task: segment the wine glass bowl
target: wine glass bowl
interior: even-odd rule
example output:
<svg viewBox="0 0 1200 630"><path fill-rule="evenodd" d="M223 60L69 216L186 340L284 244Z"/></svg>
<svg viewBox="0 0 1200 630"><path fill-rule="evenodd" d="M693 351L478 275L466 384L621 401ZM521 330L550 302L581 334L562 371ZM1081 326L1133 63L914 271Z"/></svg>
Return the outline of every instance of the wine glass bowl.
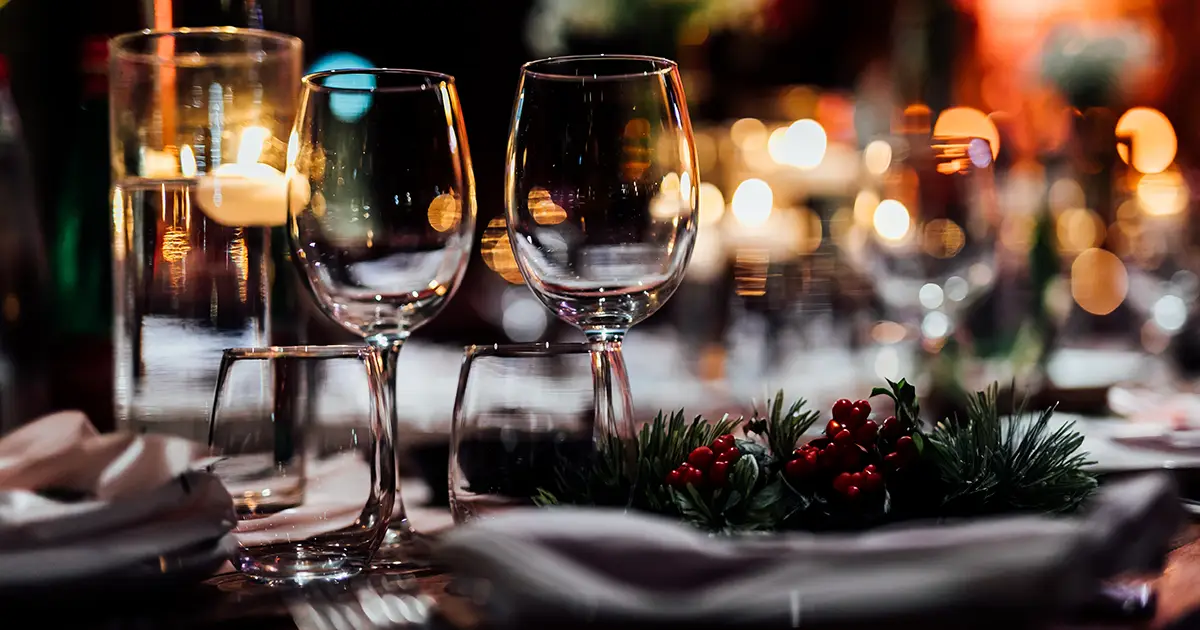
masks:
<svg viewBox="0 0 1200 630"><path fill-rule="evenodd" d="M552 58L528 63L522 69L508 145L506 181L507 225L519 269L533 292L555 315L584 331L592 340L618 337L661 307L679 285L693 247L697 228L698 180L696 151L676 63L655 57L601 55Z"/></svg>
<svg viewBox="0 0 1200 630"><path fill-rule="evenodd" d="M292 185L302 189L292 192L291 236L298 263L324 313L351 332L364 337L382 334L406 335L437 315L452 296L466 268L474 226L473 178L453 78L437 73L401 70L336 70L304 77L305 95L293 140L296 144Z"/></svg>

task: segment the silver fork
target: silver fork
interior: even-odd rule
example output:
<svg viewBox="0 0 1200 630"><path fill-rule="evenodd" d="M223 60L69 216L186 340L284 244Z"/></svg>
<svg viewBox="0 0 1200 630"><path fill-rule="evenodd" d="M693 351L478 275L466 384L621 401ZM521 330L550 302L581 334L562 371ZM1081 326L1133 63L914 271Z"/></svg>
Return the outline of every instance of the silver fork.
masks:
<svg viewBox="0 0 1200 630"><path fill-rule="evenodd" d="M414 586L410 581L382 576L370 576L343 587L334 585L316 584L300 590L295 597L289 599L288 608L299 630L391 630L427 625L435 602L426 595L412 595Z"/></svg>

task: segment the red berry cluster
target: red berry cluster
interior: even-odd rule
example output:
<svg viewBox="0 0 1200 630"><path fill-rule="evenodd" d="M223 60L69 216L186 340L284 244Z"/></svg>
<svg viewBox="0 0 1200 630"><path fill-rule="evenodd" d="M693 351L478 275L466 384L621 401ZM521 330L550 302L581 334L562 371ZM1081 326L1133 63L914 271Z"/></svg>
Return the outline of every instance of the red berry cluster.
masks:
<svg viewBox="0 0 1200 630"><path fill-rule="evenodd" d="M713 487L722 487L728 483L729 471L741 456L733 434L726 434L718 437L708 446L697 447L690 453L686 461L666 475L665 483L673 488L683 489L689 484L699 488L709 485Z"/></svg>
<svg viewBox="0 0 1200 630"><path fill-rule="evenodd" d="M798 484L829 484L836 495L849 501L855 501L864 496L879 496L885 485L884 473L899 472L917 456L916 444L896 416L889 416L880 425L869 418L872 410L869 401L840 399L832 407L832 419L828 421L822 438L815 439L795 450L790 460L785 464L784 472L789 481Z"/></svg>

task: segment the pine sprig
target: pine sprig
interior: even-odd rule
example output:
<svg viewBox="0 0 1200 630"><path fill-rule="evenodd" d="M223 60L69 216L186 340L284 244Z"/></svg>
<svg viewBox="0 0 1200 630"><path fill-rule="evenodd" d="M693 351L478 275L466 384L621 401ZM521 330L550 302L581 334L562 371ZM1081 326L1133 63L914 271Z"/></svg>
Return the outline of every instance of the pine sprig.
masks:
<svg viewBox="0 0 1200 630"><path fill-rule="evenodd" d="M1074 423L1065 423L1052 430L1053 407L1044 410L1027 426L1019 422L1025 415L1025 403L1015 406L1010 413L1001 413L998 401L998 385L993 386L970 397L965 422L939 424L929 436L932 458L944 486L943 511L949 515L973 515L1014 511L1064 512L1073 510L1089 496L1096 487L1096 479L1084 469L1091 463L1086 452L1082 452L1083 436L1074 430Z"/></svg>
<svg viewBox="0 0 1200 630"><path fill-rule="evenodd" d="M820 414L814 411L806 411L807 401L801 398L796 401L784 412L784 394L782 389L775 394L768 417L762 417L756 407L753 413L753 419L745 424L746 435L752 433L765 437L768 447L777 459L786 458L796 446L802 436L819 418Z"/></svg>

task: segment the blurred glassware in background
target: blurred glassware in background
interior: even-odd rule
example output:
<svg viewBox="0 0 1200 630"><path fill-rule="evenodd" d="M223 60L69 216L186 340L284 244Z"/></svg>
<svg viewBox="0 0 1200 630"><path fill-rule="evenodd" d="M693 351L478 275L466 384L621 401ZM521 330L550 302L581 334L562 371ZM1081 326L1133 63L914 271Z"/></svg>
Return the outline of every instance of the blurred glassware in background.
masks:
<svg viewBox="0 0 1200 630"><path fill-rule="evenodd" d="M396 407L396 365L402 347L412 332L438 315L460 286L473 243L475 219L475 183L461 108L453 76L416 70L360 69L320 72L304 77L302 102L289 146L290 242L294 261L310 293L327 317L380 351L384 364L390 421L400 447L407 447L405 431L399 428ZM401 568L410 566L418 541L407 518L402 498L397 499L388 540L379 560Z"/></svg>
<svg viewBox="0 0 1200 630"><path fill-rule="evenodd" d="M368 346L313 346L230 349L223 353L213 400L208 442L216 459L211 467L232 495L239 521L234 532L241 548L234 565L249 577L272 583L302 583L316 579L342 579L364 570L383 540L396 495L395 453L389 419L391 415L381 356L376 347Z"/></svg>
<svg viewBox="0 0 1200 630"><path fill-rule="evenodd" d="M0 55L0 434L46 412L48 377L42 341L44 337L43 324L50 296L45 291L49 274L43 242L30 158L22 135L20 122L9 89L7 59Z"/></svg>
<svg viewBox="0 0 1200 630"><path fill-rule="evenodd" d="M924 351L934 354L954 335L966 308L992 287L995 277L995 250L999 221L992 170L995 155L989 139L943 136L935 126L932 136L918 128L891 141L893 156L888 166L858 194L846 247L846 256L872 280L888 317L906 329L890 332L879 329L879 337L915 339ZM946 110L940 121L954 110Z"/></svg>
<svg viewBox="0 0 1200 630"><path fill-rule="evenodd" d="M1091 108L1076 118L1082 157L1050 185L1048 199L1063 275L1048 288L1047 305L1058 326L1057 351L1047 367L1051 379L1061 386L1098 387L1121 381L1160 381L1172 378L1170 362L1160 359L1175 337L1190 323L1198 290L1197 263L1188 212L1190 192L1176 160L1177 140L1172 123L1157 109L1137 106L1116 117L1109 108Z"/></svg>
<svg viewBox="0 0 1200 630"><path fill-rule="evenodd" d="M506 234L515 255L516 268L537 298L560 319L582 330L594 350L596 430L605 436L628 440L635 437L628 376L620 349L627 330L659 310L679 287L692 252L697 229L698 181L696 150L686 101L675 62L646 56L601 55L553 58L527 63L522 70L510 131L506 169Z"/></svg>
<svg viewBox="0 0 1200 630"><path fill-rule="evenodd" d="M560 493L563 484L584 482L598 452L611 434L602 429L594 412L594 400L602 394L596 389L616 377L593 378L589 343L473 346L465 347L455 400L451 436L449 490L451 508L456 524L486 518L512 508L532 506L543 492ZM624 505L631 497L592 495L598 505ZM584 489L572 485L573 495ZM615 365L611 360L602 362L605 366Z"/></svg>
<svg viewBox="0 0 1200 630"><path fill-rule="evenodd" d="M227 347L264 345L269 337L270 228L286 223L288 186L284 173L299 81L301 46L299 39L273 33L224 27L126 34L112 40L110 99L114 112L111 123L113 269L115 292L116 403L118 428L173 433L202 440L221 351Z"/></svg>

